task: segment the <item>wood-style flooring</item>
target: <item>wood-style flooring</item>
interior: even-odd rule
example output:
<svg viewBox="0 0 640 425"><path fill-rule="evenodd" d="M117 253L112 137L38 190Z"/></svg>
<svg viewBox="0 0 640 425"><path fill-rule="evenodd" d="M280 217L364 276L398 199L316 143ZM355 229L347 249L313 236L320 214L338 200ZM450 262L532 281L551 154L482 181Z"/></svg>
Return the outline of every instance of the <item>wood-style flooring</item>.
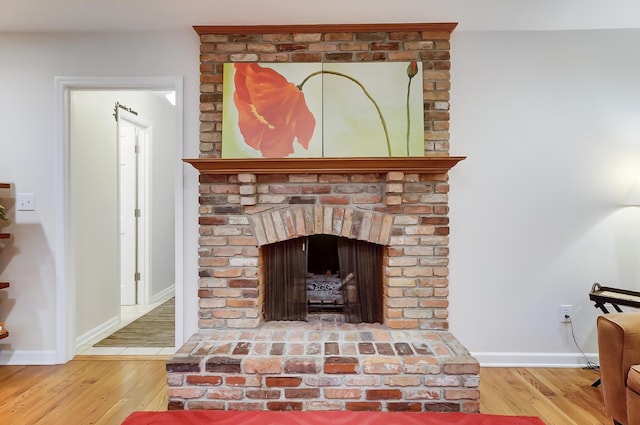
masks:
<svg viewBox="0 0 640 425"><path fill-rule="evenodd" d="M175 343L175 298L171 298L151 311L119 330L94 345L96 347L172 347Z"/></svg>
<svg viewBox="0 0 640 425"><path fill-rule="evenodd" d="M138 410L166 410L167 405L165 364L166 358L112 357L85 357L78 357L65 365L45 366L0 366L0 423L15 425L79 425L90 424L117 425L132 412ZM513 368L481 368L481 413L538 416L548 425L603 425L612 423L602 407L600 390L590 385L598 376L596 371L579 369Z"/></svg>

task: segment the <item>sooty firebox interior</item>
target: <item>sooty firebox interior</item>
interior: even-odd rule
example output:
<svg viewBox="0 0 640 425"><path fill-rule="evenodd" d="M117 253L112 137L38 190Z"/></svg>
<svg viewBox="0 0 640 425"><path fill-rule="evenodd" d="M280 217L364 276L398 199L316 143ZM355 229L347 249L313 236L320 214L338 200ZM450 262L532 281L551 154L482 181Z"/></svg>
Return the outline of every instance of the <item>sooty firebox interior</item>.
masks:
<svg viewBox="0 0 640 425"><path fill-rule="evenodd" d="M383 247L372 243L328 235L313 235L308 237L294 239L263 246L265 272L265 301L264 310L265 320L307 320L307 313L343 313L346 321L352 323L382 323L382 293Z"/></svg>

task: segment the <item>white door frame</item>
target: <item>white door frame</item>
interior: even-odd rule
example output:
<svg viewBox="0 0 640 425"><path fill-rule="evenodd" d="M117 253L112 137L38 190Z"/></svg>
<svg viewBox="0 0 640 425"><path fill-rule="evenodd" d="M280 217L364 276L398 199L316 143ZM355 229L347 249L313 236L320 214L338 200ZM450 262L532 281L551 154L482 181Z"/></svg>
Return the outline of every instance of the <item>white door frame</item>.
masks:
<svg viewBox="0 0 640 425"><path fill-rule="evenodd" d="M142 130L149 137L138 141L139 147L137 177L138 208L142 214L138 217L137 247L138 271L141 275L140 281L135 282L137 295L134 304L146 305L150 303L151 296L149 279L150 275L150 219L149 214L150 210L150 200L149 175L150 171L149 156L149 144L153 137L153 129L149 121L125 110L117 108L118 129L120 129L120 120L126 121L135 127ZM119 194L119 203L122 198L120 181L121 177L120 173L121 169L118 164ZM120 244L119 261L122 268L122 243L120 235L119 240ZM117 140L118 150L120 150L120 134L118 130ZM119 234L121 235L121 220L119 220ZM120 162L120 151L118 157Z"/></svg>
<svg viewBox="0 0 640 425"><path fill-rule="evenodd" d="M55 292L56 314L56 363L66 363L74 357L76 348L75 343L76 324L75 303L76 284L73 272L75 257L75 253L71 235L72 221L70 203L70 115L71 108L70 95L72 90L171 90L176 92L176 121L174 179L175 251L175 338L176 346L181 345L183 340L183 312L184 298L183 275L183 177L182 173L183 141L183 84L182 77L55 77L55 156L55 214L56 244L55 248L56 286Z"/></svg>

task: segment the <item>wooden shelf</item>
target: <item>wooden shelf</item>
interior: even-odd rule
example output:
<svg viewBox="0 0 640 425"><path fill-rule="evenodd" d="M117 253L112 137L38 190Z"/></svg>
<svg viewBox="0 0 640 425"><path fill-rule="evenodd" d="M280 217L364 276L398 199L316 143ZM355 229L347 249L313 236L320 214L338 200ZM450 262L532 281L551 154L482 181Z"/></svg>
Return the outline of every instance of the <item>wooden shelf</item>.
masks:
<svg viewBox="0 0 640 425"><path fill-rule="evenodd" d="M394 171L425 174L446 173L461 160L466 158L462 156L444 156L406 157L373 157L351 158L245 158L241 159L223 158L206 158L182 159L197 169L200 173L213 175L246 173L255 174L318 174L373 173L384 173Z"/></svg>
<svg viewBox="0 0 640 425"><path fill-rule="evenodd" d="M375 24L329 24L285 25L225 25L221 26L199 25L193 26L194 30L200 35L215 34L257 34L302 33L330 33L361 32L400 32L417 31L422 32L427 31L451 33L456 27L458 23L450 22L442 22L438 23L397 23Z"/></svg>
<svg viewBox="0 0 640 425"><path fill-rule="evenodd" d="M0 332L0 339L3 339L8 337L9 336L9 332L4 328L4 324L3 323L3 328ZM10 189L12 184L8 183L4 183L0 182L0 189ZM9 233L0 233L0 239L7 239L11 238L11 234ZM7 282L0 282L0 289L5 289L9 287L11 283Z"/></svg>

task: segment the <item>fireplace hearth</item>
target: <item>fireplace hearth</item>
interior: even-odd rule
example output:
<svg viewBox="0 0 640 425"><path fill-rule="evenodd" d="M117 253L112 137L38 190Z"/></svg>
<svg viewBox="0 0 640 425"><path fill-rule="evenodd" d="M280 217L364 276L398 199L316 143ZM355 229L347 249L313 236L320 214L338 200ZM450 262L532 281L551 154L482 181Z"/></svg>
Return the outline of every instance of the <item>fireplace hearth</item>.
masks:
<svg viewBox="0 0 640 425"><path fill-rule="evenodd" d="M449 38L455 24L391 24L266 27L196 27L201 40L201 158L185 160L200 171L199 308L199 329L167 363L169 409L449 411L479 412L479 364L448 329L448 266L449 242L448 171L464 157L449 157ZM245 61L275 62L376 61L422 61L425 114L425 157L396 158L221 159L222 63ZM340 256L326 255L327 261L308 261L309 251L296 260L296 278L273 284L286 272L274 265L273 248L315 241L323 252L334 251L323 244L341 241L374 247L375 253L358 254L354 257L377 257L374 265L348 265ZM378 303L378 307L369 309L361 305Z"/></svg>

